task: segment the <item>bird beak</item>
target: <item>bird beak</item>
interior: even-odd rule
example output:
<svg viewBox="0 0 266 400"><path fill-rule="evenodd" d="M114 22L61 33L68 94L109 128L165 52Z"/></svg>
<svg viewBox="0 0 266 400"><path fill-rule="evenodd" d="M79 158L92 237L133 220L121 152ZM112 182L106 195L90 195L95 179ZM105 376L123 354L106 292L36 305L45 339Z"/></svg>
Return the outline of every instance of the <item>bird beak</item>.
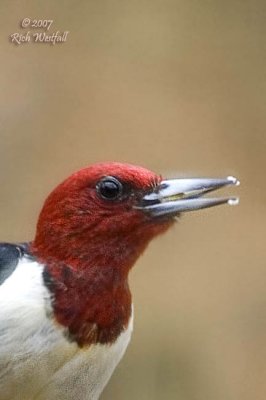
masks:
<svg viewBox="0 0 266 400"><path fill-rule="evenodd" d="M220 188L231 185L236 186L241 183L234 177L230 176L224 179L205 179L197 178L164 180L151 192L144 195L139 206L135 207L146 213L153 217L174 216L182 212L192 211L200 209L207 208L223 204L236 205L240 200L236 197L217 197L219 198L201 197L208 193Z"/></svg>

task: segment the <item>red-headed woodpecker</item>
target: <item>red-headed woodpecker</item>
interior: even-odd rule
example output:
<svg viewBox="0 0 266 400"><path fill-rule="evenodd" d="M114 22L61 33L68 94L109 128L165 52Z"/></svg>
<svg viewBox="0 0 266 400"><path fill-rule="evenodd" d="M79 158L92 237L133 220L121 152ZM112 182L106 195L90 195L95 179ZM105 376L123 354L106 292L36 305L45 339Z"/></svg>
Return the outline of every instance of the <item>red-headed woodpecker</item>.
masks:
<svg viewBox="0 0 266 400"><path fill-rule="evenodd" d="M23 244L0 243L0 400L97 400L116 366L122 357L129 343L133 324L133 312L131 295L128 283L128 273L151 239L167 230L174 222L180 213L204 208L226 203L237 204L237 198L218 198L202 197L207 193L227 185L235 185L239 182L233 177L222 179L175 179L167 180L144 168L132 165L117 163L100 163L76 172L57 187L47 198L39 216L35 239L31 242Z"/></svg>

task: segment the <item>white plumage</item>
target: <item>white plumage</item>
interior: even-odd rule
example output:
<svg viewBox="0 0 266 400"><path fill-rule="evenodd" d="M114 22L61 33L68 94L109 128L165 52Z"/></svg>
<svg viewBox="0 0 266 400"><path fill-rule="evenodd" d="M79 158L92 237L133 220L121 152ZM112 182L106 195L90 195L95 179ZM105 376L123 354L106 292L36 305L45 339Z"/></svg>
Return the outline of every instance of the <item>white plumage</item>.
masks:
<svg viewBox="0 0 266 400"><path fill-rule="evenodd" d="M43 265L24 257L20 261L15 271L0 287L0 400L97 400L123 355L130 340L133 324L133 313L127 328L119 337L114 344L108 345L98 344L83 348L79 348L75 342L70 343L64 334L64 330L51 318L50 294L44 285L42 277Z"/></svg>

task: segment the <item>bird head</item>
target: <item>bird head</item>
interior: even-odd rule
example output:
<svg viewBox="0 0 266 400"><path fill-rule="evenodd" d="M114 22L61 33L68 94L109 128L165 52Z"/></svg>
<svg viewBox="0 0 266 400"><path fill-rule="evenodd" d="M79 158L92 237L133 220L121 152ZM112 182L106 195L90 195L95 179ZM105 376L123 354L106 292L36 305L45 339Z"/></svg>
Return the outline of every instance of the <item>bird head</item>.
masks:
<svg viewBox="0 0 266 400"><path fill-rule="evenodd" d="M67 334L81 346L97 343L112 343L128 325L131 313L131 295L127 280L128 272L152 238L168 229L174 222L180 213L225 203L237 203L235 198L206 198L202 196L206 193L226 185L237 184L237 180L231 177L224 179L179 179L165 180L161 176L141 167L118 163L103 163L90 166L73 174L57 187L47 198L39 217L35 239L31 245L32 254L45 266L43 274L45 285L52 294L52 309L57 322L67 329Z"/></svg>
<svg viewBox="0 0 266 400"><path fill-rule="evenodd" d="M225 179L179 179L165 180L159 175L144 168L128 164L116 163L99 163L76 172L59 185L46 199L38 220L36 236L32 246L34 252L44 261L50 260L63 262L75 268L86 268L93 264L100 265L111 265L127 272L152 238L168 229L174 222L180 213L225 203L233 203L238 200L231 198L220 198L216 199L201 197L206 193L226 185L237 184L237 180L231 176Z"/></svg>

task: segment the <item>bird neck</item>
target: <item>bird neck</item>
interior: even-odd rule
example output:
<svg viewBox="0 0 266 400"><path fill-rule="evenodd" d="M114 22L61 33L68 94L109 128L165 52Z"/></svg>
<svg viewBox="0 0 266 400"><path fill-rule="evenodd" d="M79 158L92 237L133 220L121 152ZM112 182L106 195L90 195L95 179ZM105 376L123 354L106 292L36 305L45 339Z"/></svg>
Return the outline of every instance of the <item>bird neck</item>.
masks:
<svg viewBox="0 0 266 400"><path fill-rule="evenodd" d="M49 262L51 263L46 264L43 275L45 284L51 293L52 302L52 306L55 318L60 325L66 328L70 339L76 341L80 347L98 343L105 344L114 342L123 331L127 328L131 314L131 295L128 284L127 277L114 267L98 266L95 265L83 270L77 270L68 265Z"/></svg>
<svg viewBox="0 0 266 400"><path fill-rule="evenodd" d="M128 275L129 271L139 256L145 249L151 238L162 231L162 225L156 225L143 229L138 229L114 235L107 230L97 230L97 226L91 232L87 229L76 234L55 234L52 224L48 235L46 230L39 230L34 241L31 246L32 253L39 261L45 265L44 276L45 283L52 295L52 305L57 322L67 329L70 338L75 340L80 346L88 345L94 343L113 343L128 325L131 314L131 295L128 284ZM170 223L167 223L163 229L167 229Z"/></svg>
<svg viewBox="0 0 266 400"><path fill-rule="evenodd" d="M44 282L51 294L53 312L56 320L67 332L70 339L76 341L80 347L98 343L105 344L114 342L127 327L131 316L131 294L128 283L128 272L139 256L140 248L125 243L125 236L123 241L115 237L107 240L98 245L97 241L83 242L82 240L76 241L69 240L64 252L54 248L55 242L51 243L48 247L41 243L32 242L31 251L38 260L45 265L44 270Z"/></svg>

